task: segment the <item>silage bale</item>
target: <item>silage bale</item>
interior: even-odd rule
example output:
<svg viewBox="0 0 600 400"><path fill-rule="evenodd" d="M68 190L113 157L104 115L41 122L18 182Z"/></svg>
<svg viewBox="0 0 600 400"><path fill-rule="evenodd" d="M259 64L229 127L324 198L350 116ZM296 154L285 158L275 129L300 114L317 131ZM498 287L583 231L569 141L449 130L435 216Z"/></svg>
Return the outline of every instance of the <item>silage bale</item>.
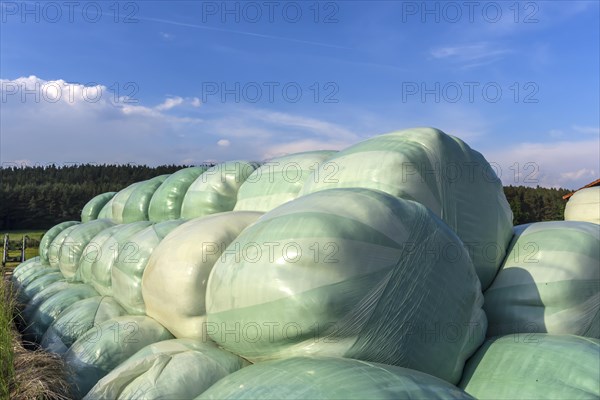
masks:
<svg viewBox="0 0 600 400"><path fill-rule="evenodd" d="M226 248L246 227L254 222L263 213L255 212L227 212L190 220L171 231L158 245L152 254L144 271L142 281L142 292L147 315L154 318L168 329L178 338L191 338L205 340L204 324L206 319L205 298L207 282L212 266Z"/></svg>
<svg viewBox="0 0 600 400"><path fill-rule="evenodd" d="M41 271L43 273L35 275L29 280L25 280L17 292L17 300L18 304L27 304L33 296L55 282L65 280L62 274L58 269L54 269L47 267Z"/></svg>
<svg viewBox="0 0 600 400"><path fill-rule="evenodd" d="M198 167L191 167L182 169L170 175L159 187L154 193L150 201L148 211L149 221L158 222L169 220L174 220L180 218L181 212L181 208L184 197L189 187L197 177L208 169L205 165Z"/></svg>
<svg viewBox="0 0 600 400"><path fill-rule="evenodd" d="M88 243L84 249L80 258L74 280L80 282L91 284L93 277L92 272L95 262L101 257L102 253L101 249L103 244L112 236L114 232L118 230L121 225L116 225L103 230L96 234Z"/></svg>
<svg viewBox="0 0 600 400"><path fill-rule="evenodd" d="M335 169L335 165L328 163L328 159L334 155L336 151L323 150L298 153L275 158L268 161L254 171L239 188L238 196L234 211L259 211L266 212L282 204L298 197L302 187L313 171L322 168L326 170L325 174L329 176L330 172Z"/></svg>
<svg viewBox="0 0 600 400"><path fill-rule="evenodd" d="M155 343L143 348L125 361L98 382L86 396L84 400L125 399L193 399L221 379L247 365L247 361L235 355L220 349L212 342L205 342L188 339L174 339Z"/></svg>
<svg viewBox="0 0 600 400"><path fill-rule="evenodd" d="M81 215L81 222L85 223L93 220L98 219L98 216L103 208L114 196L117 192L105 192L94 197L85 204L82 210Z"/></svg>
<svg viewBox="0 0 600 400"><path fill-rule="evenodd" d="M48 246L47 255L49 265L55 268L59 268L59 263L61 254L60 250L63 243L69 234L82 224L78 223L67 227L58 233Z"/></svg>
<svg viewBox="0 0 600 400"><path fill-rule="evenodd" d="M114 195L105 205L100 211L97 219L113 219L113 210L112 206L114 199Z"/></svg>
<svg viewBox="0 0 600 400"><path fill-rule="evenodd" d="M583 221L598 224L600 224L600 186L586 188L578 191L570 197L565 207L564 215L564 219L568 221Z"/></svg>
<svg viewBox="0 0 600 400"><path fill-rule="evenodd" d="M125 205L129 198L136 189L143 185L148 181L141 181L133 183L116 193L112 200L112 219L115 223L119 224L123 224L123 212Z"/></svg>
<svg viewBox="0 0 600 400"><path fill-rule="evenodd" d="M58 316L46 331L41 341L41 346L48 351L57 354L64 354L76 340L86 332L105 321L120 316L125 315L126 311L111 297L105 296L96 296L77 301L67 308Z"/></svg>
<svg viewBox="0 0 600 400"><path fill-rule="evenodd" d="M154 193L163 182L168 178L169 174L161 175L148 180L135 188L128 198L122 210L122 223L128 223L149 220L148 211L150 201Z"/></svg>
<svg viewBox="0 0 600 400"><path fill-rule="evenodd" d="M347 357L416 369L454 383L459 380L464 362L485 339L486 322L479 280L467 251L458 237L438 218L421 204L391 196L384 192L366 189L332 189L300 197L269 212L239 235L216 262L210 275L206 294L207 332L222 347L253 362L308 354Z"/></svg>
<svg viewBox="0 0 600 400"><path fill-rule="evenodd" d="M112 295L111 271L114 264L117 259L122 259L124 263L131 262L135 262L137 255L138 245L129 241L129 237L153 224L148 221L139 221L137 222L120 225L111 231L111 235L101 245L98 255L93 263L91 267L91 285L102 295Z"/></svg>
<svg viewBox="0 0 600 400"><path fill-rule="evenodd" d="M65 362L71 372L69 378L75 398L82 398L95 384L112 370L128 358L147 345L157 342L174 338L167 329L151 318L146 316L121 316L106 321L92 328L75 341L64 355Z"/></svg>
<svg viewBox="0 0 600 400"><path fill-rule="evenodd" d="M515 334L489 339L466 364L463 376L459 386L477 399L566 399L598 399L600 395L600 388L598 381L600 374L600 340L571 335L555 335L539 334Z"/></svg>
<svg viewBox="0 0 600 400"><path fill-rule="evenodd" d="M45 264L49 264L48 257L48 253L50 245L57 235L67 228L80 223L77 221L65 221L54 226L47 231L42 238L40 242L39 248L39 252L40 262Z"/></svg>
<svg viewBox="0 0 600 400"><path fill-rule="evenodd" d="M240 370L222 379L196 399L320 399L324 400L337 399L376 399L385 400L408 399L473 399L469 395L460 389L442 380L427 374L405 368L350 359L327 357L296 357L286 359L259 363Z"/></svg>
<svg viewBox="0 0 600 400"><path fill-rule="evenodd" d="M74 281L76 278L76 273L79 266L79 262L84 250L88 244L96 234L115 225L113 221L108 219L100 219L74 226L76 228L69 232L67 236L63 241L60 247L58 265L65 278L69 281Z"/></svg>
<svg viewBox="0 0 600 400"><path fill-rule="evenodd" d="M145 314L145 305L142 293L142 277L150 257L156 247L165 236L178 226L187 221L185 220L173 220L154 224L135 234L127 240L135 246L135 254L134 258L119 257L111 268L111 275L112 293L115 299L126 309L129 314L136 315L141 315Z"/></svg>
<svg viewBox="0 0 600 400"><path fill-rule="evenodd" d="M90 285L82 284L74 284L54 294L38 305L31 315L29 320L29 324L25 331L32 342L40 343L44 334L50 326L63 311L78 301L99 295Z"/></svg>
<svg viewBox="0 0 600 400"><path fill-rule="evenodd" d="M210 168L199 176L191 185L186 192L182 205L181 212L181 218L189 219L217 213L229 211L233 210L237 200L239 188L254 171L258 168L258 164L251 162L238 160L218 164Z"/></svg>
<svg viewBox="0 0 600 400"><path fill-rule="evenodd" d="M305 182L301 195L328 189L358 187L381 190L394 196L419 202L427 207L457 233L469 250L483 289L490 285L501 264L512 235L512 213L504 194L501 182L490 165L483 156L459 139L432 128L415 128L374 137L344 149L333 156ZM334 166L333 172L328 175L328 166Z"/></svg>
<svg viewBox="0 0 600 400"><path fill-rule="evenodd" d="M488 318L488 336L504 335L509 333L532 332L559 334L572 334L600 339L600 226L592 223L573 221L555 221L529 224L515 227L515 235L501 269L493 283L484 294L485 300L484 309Z"/></svg>
<svg viewBox="0 0 600 400"><path fill-rule="evenodd" d="M59 269L43 264L37 258L37 260L21 264L19 270L11 276L11 280L13 287L16 291L18 293L26 287L33 281L38 278L47 274L59 271Z"/></svg>
<svg viewBox="0 0 600 400"><path fill-rule="evenodd" d="M25 261L21 263L14 268L10 277L11 281L17 281L20 276L21 275L30 269L42 263L40 256L36 256Z"/></svg>
<svg viewBox="0 0 600 400"><path fill-rule="evenodd" d="M21 313L22 318L26 324L29 324L38 307L48 299L55 294L74 286L78 284L70 283L64 280L60 280L52 283L45 287L34 295L29 301Z"/></svg>

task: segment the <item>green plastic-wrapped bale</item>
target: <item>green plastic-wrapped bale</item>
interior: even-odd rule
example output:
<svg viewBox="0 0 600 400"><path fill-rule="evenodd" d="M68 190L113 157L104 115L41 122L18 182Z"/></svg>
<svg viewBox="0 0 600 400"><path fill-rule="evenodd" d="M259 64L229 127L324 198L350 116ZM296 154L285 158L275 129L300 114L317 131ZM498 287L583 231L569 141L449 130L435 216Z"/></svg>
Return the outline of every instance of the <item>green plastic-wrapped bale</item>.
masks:
<svg viewBox="0 0 600 400"><path fill-rule="evenodd" d="M578 191L571 196L565 207L564 216L564 220L579 221L584 221L597 224L600 224L600 186L586 188Z"/></svg>
<svg viewBox="0 0 600 400"><path fill-rule="evenodd" d="M415 369L455 383L459 380L464 362L485 339L486 319L482 309L483 299L478 278L466 248L452 230L423 205L375 190L355 188L326 190L300 197L269 212L243 231L227 248L212 268L206 292L207 332L220 346L253 362L302 355L320 355L346 357Z"/></svg>
<svg viewBox="0 0 600 400"><path fill-rule="evenodd" d="M600 225L587 222L571 221L555 221L529 224L515 227L515 235L501 269L492 284L484 294L485 302L484 309L488 318L488 336L504 335L509 333L532 332L560 334L572 334L600 339Z"/></svg>
<svg viewBox="0 0 600 400"><path fill-rule="evenodd" d="M258 219L263 214L259 212L226 212L191 220L172 230L158 245L150 257L142 278L142 292L147 315L152 317L165 326L177 337L207 340L205 329L206 312L205 303L207 281L212 267L225 249L246 227Z"/></svg>
<svg viewBox="0 0 600 400"><path fill-rule="evenodd" d="M95 235L115 225L113 221L108 219L99 219L78 225L71 231L61 244L59 255L59 261L58 265L65 278L69 281L75 281L77 270L79 266L79 262L85 248Z"/></svg>
<svg viewBox="0 0 600 400"><path fill-rule="evenodd" d="M125 205L132 194L136 189L144 185L148 181L143 181L139 182L136 182L117 192L112 200L112 218L115 223L119 224L123 224L123 213Z"/></svg>
<svg viewBox="0 0 600 400"><path fill-rule="evenodd" d="M331 174L335 172L335 165L328 163L327 160L336 153L335 151L324 150L293 154L271 159L255 170L246 180L239 189L237 201L234 210L239 211L259 211L266 212L282 204L298 197L303 185L313 171L323 168L325 177L333 179Z"/></svg>
<svg viewBox="0 0 600 400"><path fill-rule="evenodd" d="M91 284L93 277L93 270L95 262L102 256L102 245L112 236L114 232L118 230L121 225L116 225L103 230L96 234L88 243L84 249L80 258L74 280L80 282ZM110 251L114 251L114 249L110 249Z"/></svg>
<svg viewBox="0 0 600 400"><path fill-rule="evenodd" d="M105 205L100 211L97 219L112 219L113 217L113 210L112 206L114 199L114 195Z"/></svg>
<svg viewBox="0 0 600 400"><path fill-rule="evenodd" d="M583 399L600 399L600 340L569 335L531 334L513 334L488 340L467 363L459 386L475 398L495 400L504 399L562 399L566 400Z"/></svg>
<svg viewBox="0 0 600 400"><path fill-rule="evenodd" d="M109 238L104 241L99 251L99 255L94 262L91 269L91 285L102 295L112 295L112 288L111 271L113 266L117 259L122 259L124 263L131 262L135 262L137 258L138 245L128 240L131 236L153 224L148 221L139 221L137 222L120 225L114 230Z"/></svg>
<svg viewBox="0 0 600 400"><path fill-rule="evenodd" d="M196 399L240 399L317 399L321 400L346 399L371 399L386 400L409 399L473 399L469 395L460 389L444 381L427 374L405 368L350 359L327 357L296 357L286 359L255 364L240 370L222 379Z"/></svg>
<svg viewBox="0 0 600 400"><path fill-rule="evenodd" d="M155 177L144 182L132 191L125 204L122 211L122 223L129 223L139 221L149 221L148 210L151 199L154 193L169 175L168 174Z"/></svg>
<svg viewBox="0 0 600 400"><path fill-rule="evenodd" d="M18 286L22 280L21 276L26 273L33 269L34 270L38 268L42 264L40 256L36 256L25 261L16 266L13 270L12 274L10 275L10 279L12 284Z"/></svg>
<svg viewBox="0 0 600 400"><path fill-rule="evenodd" d="M43 274L33 276L31 280L26 280L20 287L17 293L17 304L27 304L33 296L51 284L58 281L64 280L64 278L59 270L50 268L46 266L45 270L42 270Z"/></svg>
<svg viewBox="0 0 600 400"><path fill-rule="evenodd" d="M81 222L85 223L93 220L97 219L103 207L112 199L116 192L107 192L98 195L94 197L85 204L82 210L81 215Z"/></svg>
<svg viewBox="0 0 600 400"><path fill-rule="evenodd" d="M180 218L183 199L189 187L201 174L205 172L208 168L204 166L185 168L170 175L159 187L154 193L150 202L148 210L149 221L158 222L169 220L174 220Z"/></svg>
<svg viewBox="0 0 600 400"><path fill-rule="evenodd" d="M145 347L114 369L97 383L83 400L90 400L119 399L123 400L134 399L192 399L199 395L219 380L247 365L246 361L239 357L216 347L213 342L205 342L188 339L174 339L155 343Z"/></svg>
<svg viewBox="0 0 600 400"><path fill-rule="evenodd" d="M32 342L40 343L46 331L58 316L66 309L73 304L83 299L99 295L91 286L84 284L75 284L52 295L38 306L31 315L28 327L24 330Z"/></svg>
<svg viewBox="0 0 600 400"><path fill-rule="evenodd" d="M48 247L47 256L49 265L54 268L59 268L59 258L61 254L61 248L63 243L70 233L79 226L82 224L78 223L67 227L57 234Z"/></svg>
<svg viewBox="0 0 600 400"><path fill-rule="evenodd" d="M106 321L94 327L81 336L69 349L64 355L65 362L72 372L69 379L72 386L75 398L82 398L101 379L121 363L149 344L174 338L168 330L151 318L144 316L121 316Z"/></svg>
<svg viewBox="0 0 600 400"><path fill-rule="evenodd" d="M49 264L48 257L48 252L50 245L57 235L67 228L80 223L77 221L67 221L56 225L47 231L42 238L40 242L39 249L39 253L40 261L45 264Z"/></svg>
<svg viewBox="0 0 600 400"><path fill-rule="evenodd" d="M86 332L106 321L119 316L125 315L126 311L111 297L105 296L93 296L76 302L64 310L54 321L46 331L41 341L41 347L50 352L57 354L64 354L76 340Z"/></svg>
<svg viewBox="0 0 600 400"><path fill-rule="evenodd" d="M21 317L26 324L29 324L31 321L33 316L37 310L40 305L55 294L67 289L76 285L77 284L70 283L63 280L59 280L52 283L48 285L41 290L32 297L25 307L21 313Z"/></svg>
<svg viewBox="0 0 600 400"><path fill-rule="evenodd" d="M13 287L17 292L21 291L31 283L31 282L40 277L53 272L59 271L59 269L43 264L38 260L21 264L19 267L21 267L17 272L17 274L13 274L11 277Z"/></svg>
<svg viewBox="0 0 600 400"><path fill-rule="evenodd" d="M428 208L454 230L469 250L483 289L490 285L501 264L512 235L512 213L504 194L501 182L490 165L483 156L459 139L432 128L416 128L374 137L349 147L334 155L317 171L305 181L301 194L306 194L333 188L360 187L381 190L394 196L419 202ZM333 176L327 177L327 165L335 168Z"/></svg>
<svg viewBox="0 0 600 400"><path fill-rule="evenodd" d="M148 227L130 237L127 241L134 245L136 250L134 257L119 257L111 268L111 276L112 294L117 301L126 309L129 314L136 315L141 315L145 314L145 305L142 293L142 277L150 257L156 247L164 237L174 229L186 221L181 219L158 223Z"/></svg>
<svg viewBox="0 0 600 400"><path fill-rule="evenodd" d="M231 161L215 165L200 175L192 184L187 191L182 204L181 213L181 217L188 219L233 210L236 203L239 188L256 169L259 164L246 161Z"/></svg>

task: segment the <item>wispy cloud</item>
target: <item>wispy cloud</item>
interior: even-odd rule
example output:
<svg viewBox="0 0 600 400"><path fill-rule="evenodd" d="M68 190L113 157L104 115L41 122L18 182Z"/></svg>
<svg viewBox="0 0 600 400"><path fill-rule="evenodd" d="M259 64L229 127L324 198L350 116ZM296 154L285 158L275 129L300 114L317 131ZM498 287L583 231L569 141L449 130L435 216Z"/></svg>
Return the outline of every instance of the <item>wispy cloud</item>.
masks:
<svg viewBox="0 0 600 400"><path fill-rule="evenodd" d="M584 126L575 125L571 128L575 131L579 133L595 135L600 135L600 127Z"/></svg>
<svg viewBox="0 0 600 400"><path fill-rule="evenodd" d="M511 50L502 47L496 44L485 42L478 43L438 47L430 50L430 55L435 59L443 59L458 63L464 68L471 68L489 64L498 61L511 52Z"/></svg>

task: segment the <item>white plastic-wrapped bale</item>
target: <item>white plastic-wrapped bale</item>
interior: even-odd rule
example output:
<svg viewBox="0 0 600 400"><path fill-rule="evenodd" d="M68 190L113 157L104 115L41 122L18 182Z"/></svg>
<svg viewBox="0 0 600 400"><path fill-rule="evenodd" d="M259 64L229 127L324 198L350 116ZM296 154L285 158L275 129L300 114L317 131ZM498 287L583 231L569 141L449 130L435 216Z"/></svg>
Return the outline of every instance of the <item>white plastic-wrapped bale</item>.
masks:
<svg viewBox="0 0 600 400"><path fill-rule="evenodd" d="M134 244L136 250L135 256L128 259L125 257L119 257L111 268L111 276L112 292L115 299L126 309L129 314L136 315L141 315L145 314L145 305L142 293L142 277L150 257L156 247L165 236L175 228L186 221L181 219L179 220L165 221L148 227L130 237L127 242Z"/></svg>
<svg viewBox="0 0 600 400"><path fill-rule="evenodd" d="M76 223L61 230L51 242L48 247L47 254L48 264L54 268L59 268L59 264L62 244L70 233L79 226L82 224Z"/></svg>
<svg viewBox="0 0 600 400"><path fill-rule="evenodd" d="M166 179L170 175L166 174L166 175L157 176L144 182L135 188L128 198L124 206L122 213L122 223L128 223L149 220L148 210L151 199L154 193Z"/></svg>
<svg viewBox="0 0 600 400"><path fill-rule="evenodd" d="M489 339L466 364L463 376L459 386L475 398L495 400L500 399L600 399L600 340L571 335L537 334L515 334Z"/></svg>
<svg viewBox="0 0 600 400"><path fill-rule="evenodd" d="M255 170L246 180L239 189L237 201L233 210L261 211L265 212L298 197L305 181L311 176L313 171L322 169L325 177L330 178L335 171L336 166L326 161L337 152L325 150L299 153L271 159Z"/></svg>
<svg viewBox="0 0 600 400"><path fill-rule="evenodd" d="M67 308L58 316L46 331L41 341L41 346L48 351L57 354L64 354L76 340L88 331L106 321L119 316L125 315L126 311L111 297L105 296L97 296L78 301Z"/></svg>
<svg viewBox="0 0 600 400"><path fill-rule="evenodd" d="M37 256L25 261L16 266L13 270L12 274L10 275L10 279L13 284L18 284L21 280L21 276L29 271L33 269L37 269L40 264L42 264L41 257Z"/></svg>
<svg viewBox="0 0 600 400"><path fill-rule="evenodd" d="M170 175L159 187L154 193L150 201L148 211L149 221L158 222L170 220L174 220L180 218L181 212L181 208L184 197L189 187L201 174L205 172L208 168L204 166L192 167L182 169Z"/></svg>
<svg viewBox="0 0 600 400"><path fill-rule="evenodd" d="M152 254L144 271L142 281L142 292L147 315L152 317L169 329L176 337L206 340L205 327L206 316L205 299L207 281L212 267L225 249L246 227L255 221L263 213L255 212L226 212L191 220L172 230L158 245Z"/></svg>
<svg viewBox="0 0 600 400"><path fill-rule="evenodd" d="M600 224L600 186L586 188L578 191L570 197L565 207L564 216L564 220L575 221L584 221L597 224Z"/></svg>
<svg viewBox="0 0 600 400"><path fill-rule="evenodd" d="M459 380L464 362L484 340L487 323L482 307L483 299L478 278L466 248L452 230L423 205L375 190L355 188L326 190L300 197L269 212L241 233L215 264L210 275L206 294L207 332L222 347L253 362L299 355L320 355L346 357L400 366L425 372L453 383Z"/></svg>
<svg viewBox="0 0 600 400"><path fill-rule="evenodd" d="M469 395L460 389L444 381L424 373L400 367L350 359L327 357L296 357L286 359L259 363L240 370L222 379L196 399L240 400L245 399L317 399L321 400L346 399L372 399L385 400L408 399L473 399Z"/></svg>
<svg viewBox="0 0 600 400"><path fill-rule="evenodd" d="M181 210L181 217L188 219L233 210L236 203L239 188L256 169L259 164L251 162L238 160L221 163L210 168L199 176L192 184L187 191L184 198Z"/></svg>
<svg viewBox="0 0 600 400"><path fill-rule="evenodd" d="M48 252L50 245L57 235L64 230L69 227L80 223L77 221L67 221L56 225L47 231L42 238L40 242L39 248L39 252L40 262L45 264L49 264L48 257Z"/></svg>
<svg viewBox="0 0 600 400"><path fill-rule="evenodd" d="M484 308L489 321L488 336L493 336L517 333L533 332L559 334L572 334L589 337L600 338L600 225L586 222L570 221L557 221L535 223L515 227L515 235L503 265L494 281L484 294L485 302Z"/></svg>
<svg viewBox="0 0 600 400"><path fill-rule="evenodd" d="M97 219L112 219L113 217L113 210L112 206L114 199L114 195L105 205L100 211Z"/></svg>
<svg viewBox="0 0 600 400"><path fill-rule="evenodd" d="M432 128L416 128L374 137L349 147L336 154L306 181L301 194L306 194L333 188L360 187L381 190L394 196L419 202L431 210L455 231L469 250L483 289L487 288L497 273L512 235L512 213L504 194L501 182L490 165L483 156L459 139ZM335 165L335 173L327 180L327 165Z"/></svg>
<svg viewBox="0 0 600 400"><path fill-rule="evenodd" d="M86 396L83 400L99 400L112 399L116 400L143 399L147 400L156 399L192 399L199 395L219 380L247 365L247 361L235 355L220 349L212 342L204 342L187 339L174 339L159 342L150 345L139 351L121 364L98 382Z"/></svg>
<svg viewBox="0 0 600 400"><path fill-rule="evenodd" d="M32 282L38 278L51 273L59 271L58 268L53 267L43 264L38 260L26 263L23 263L23 267L19 270L18 269L18 274L12 276L11 279L13 287L16 291L18 293L22 291Z"/></svg>
<svg viewBox="0 0 600 400"><path fill-rule="evenodd" d="M62 242L59 253L59 268L68 281L74 281L76 278L76 273L79 266L79 262L85 248L95 235L106 229L114 226L114 222L108 219L100 219L77 225L75 227Z"/></svg>
<svg viewBox="0 0 600 400"><path fill-rule="evenodd" d="M20 314L20 315L26 324L29 324L38 307L47 300L55 294L72 287L78 285L76 284L67 282L62 280L51 283L33 296Z"/></svg>
<svg viewBox="0 0 600 400"><path fill-rule="evenodd" d="M115 223L122 224L123 222L123 212L126 203L134 191L138 188L142 186L148 182L146 181L142 181L140 182L136 182L117 192L112 200L112 219Z"/></svg>
<svg viewBox="0 0 600 400"><path fill-rule="evenodd" d="M153 224L148 221L139 221L137 222L120 225L115 229L111 231L110 237L103 242L96 258L91 267L91 285L102 295L112 295L112 288L111 271L114 264L117 259L122 259L124 263L131 262L135 262L137 255L138 248L137 244L129 241L130 237L135 234Z"/></svg>
<svg viewBox="0 0 600 400"><path fill-rule="evenodd" d="M94 197L85 204L82 210L81 215L81 222L85 223L93 220L97 219L102 209L114 196L117 192L107 192L98 195Z"/></svg>
<svg viewBox="0 0 600 400"><path fill-rule="evenodd" d="M29 320L29 324L25 330L25 332L32 342L39 343L46 331L58 316L66 309L73 304L83 299L99 295L91 286L84 284L74 284L54 294L37 306L31 315Z"/></svg>
<svg viewBox="0 0 600 400"><path fill-rule="evenodd" d="M27 304L33 296L51 284L58 281L64 280L62 273L57 269L53 269L47 266L39 272L43 272L37 275L33 275L30 279L25 280L17 292L17 304Z"/></svg>
<svg viewBox="0 0 600 400"><path fill-rule="evenodd" d="M146 316L121 316L106 321L92 328L75 341L64 355L64 360L71 372L69 378L75 398L83 398L93 386L113 369L147 345L157 342L174 338L167 329L151 318Z"/></svg>

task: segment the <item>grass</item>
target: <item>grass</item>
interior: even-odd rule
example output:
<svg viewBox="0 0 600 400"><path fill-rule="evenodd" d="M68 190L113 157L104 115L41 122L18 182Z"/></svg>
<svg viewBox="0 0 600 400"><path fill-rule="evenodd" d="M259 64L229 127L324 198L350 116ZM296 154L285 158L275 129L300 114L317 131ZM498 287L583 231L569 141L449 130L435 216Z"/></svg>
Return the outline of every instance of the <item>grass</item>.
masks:
<svg viewBox="0 0 600 400"><path fill-rule="evenodd" d="M0 399L27 400L31 399L64 400L71 399L70 390L67 380L66 368L60 356L37 349L32 351L25 348L15 327L14 320L18 310L11 284L6 278L5 271L2 269L0 280Z"/></svg>

